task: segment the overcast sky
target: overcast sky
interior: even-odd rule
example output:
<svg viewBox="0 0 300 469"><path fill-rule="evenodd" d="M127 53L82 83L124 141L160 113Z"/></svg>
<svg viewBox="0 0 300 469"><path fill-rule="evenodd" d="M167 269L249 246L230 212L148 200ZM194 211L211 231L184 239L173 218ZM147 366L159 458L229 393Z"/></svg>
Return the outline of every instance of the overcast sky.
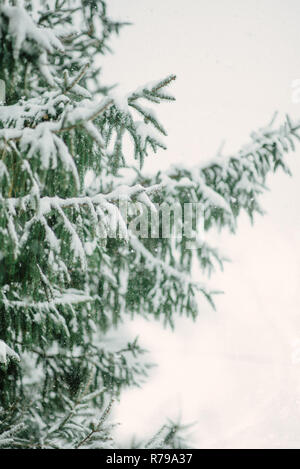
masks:
<svg viewBox="0 0 300 469"><path fill-rule="evenodd" d="M212 312L208 306L201 303L199 320L195 323L181 319L175 332L166 331L159 325L137 320L130 326L131 334L139 334L142 343L151 350L151 356L159 365L143 388L125 392L117 412L117 419L122 422L119 432L120 441L125 445L129 434L152 434L166 416L177 417L180 413L185 421L198 421L193 434L195 447L274 447L300 446L300 394L299 365L292 363L293 340L300 338L299 306L300 254L299 242L300 230L299 196L300 192L300 147L289 158L293 178L279 174L268 180L269 191L261 199L268 213L251 227L245 216L240 220L238 233L234 237L223 232L218 241L221 248L233 261L225 267L225 272L216 274L211 281L226 293L217 300L217 312ZM174 73L179 77L172 90L177 100L174 104L161 105L158 114L168 132L168 150L147 158L146 170L166 167L171 163L197 164L215 153L222 140L226 141L224 152L231 152L247 141L250 132L269 122L274 112L279 111L278 124L287 112L294 118L300 118L300 105L292 102L292 82L300 77L300 2L296 0L108 0L111 16L133 22L112 44L114 55L103 58L103 78L107 83L118 82L120 91L128 92L145 83ZM195 271L195 278L202 278L201 271Z"/></svg>

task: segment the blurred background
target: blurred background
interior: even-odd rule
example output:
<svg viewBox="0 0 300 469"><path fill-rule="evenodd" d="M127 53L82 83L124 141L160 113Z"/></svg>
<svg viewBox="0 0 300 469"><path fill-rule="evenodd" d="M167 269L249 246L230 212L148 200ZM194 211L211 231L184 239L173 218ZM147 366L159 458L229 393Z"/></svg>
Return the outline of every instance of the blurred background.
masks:
<svg viewBox="0 0 300 469"><path fill-rule="evenodd" d="M269 191L260 199L267 213L263 218L257 216L253 227L246 217L241 217L237 234L233 236L224 231L214 241L231 260L223 272L218 272L208 281L226 293L217 298L215 312L204 302L200 301L197 323L181 318L177 320L175 332L164 330L161 324L136 319L125 327L132 336L139 335L141 344L150 350L150 359L158 364L143 387L124 393L116 412L116 420L122 422L117 435L121 446L128 446L131 436L151 436L164 421L165 417L196 423L189 431L192 444L195 448L300 447L300 367L296 355L300 342L300 309L300 212L299 208L300 182L300 144L296 152L288 157L293 178L279 173L268 179ZM112 44L114 54L103 58L103 79L106 84L119 83L118 91L128 93L141 85L174 73L178 78L171 91L178 99L175 103L161 105L157 112L168 132L167 149L147 158L145 171L167 168L171 163L197 164L214 155L224 139L224 153L231 153L247 142L250 133L269 122L276 110L278 115L275 125L282 122L286 113L295 119L300 119L300 104L293 97L292 83L300 77L300 4L298 0L185 0L108 0L110 15L115 18L132 22ZM196 269L193 277L202 280L202 272Z"/></svg>

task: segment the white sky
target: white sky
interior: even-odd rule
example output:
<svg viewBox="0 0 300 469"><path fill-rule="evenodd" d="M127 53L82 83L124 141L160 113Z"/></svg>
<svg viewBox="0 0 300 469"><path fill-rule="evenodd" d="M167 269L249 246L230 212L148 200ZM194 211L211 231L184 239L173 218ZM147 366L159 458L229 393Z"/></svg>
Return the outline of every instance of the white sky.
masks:
<svg viewBox="0 0 300 469"><path fill-rule="evenodd" d="M226 292L218 300L216 313L203 303L197 323L180 319L175 333L163 330L161 325L136 320L130 327L131 334L139 334L142 344L151 350L153 359L159 365L143 388L125 392L117 412L117 420L122 422L118 437L126 446L129 434L148 435L154 432L166 416L182 416L185 421L198 421L193 434L195 447L274 447L300 446L300 392L299 367L291 362L292 340L300 336L299 306L300 254L299 244L300 226L299 196L300 192L300 145L296 153L289 157L294 178L279 174L269 179L270 191L263 196L262 202L268 213L265 217L257 219L253 228L244 217L240 220L238 233L233 237L225 233L219 238L220 246L233 261L225 267L225 272L213 276L214 285ZM287 112L294 118L300 117L300 105L292 102L292 81L300 77L299 29L300 5L299 0L184 0L108 0L111 16L131 21L135 24L123 30L120 38L113 41L114 55L103 58L103 78L107 83L119 82L121 91L128 92L145 83L175 73L179 78L171 90L178 100L174 104L161 105L158 114L168 132L168 150L147 159L146 168L160 169L176 162L194 164L214 154L222 140L226 140L225 152L234 150L247 141L248 133L269 122L275 110L279 111L279 123ZM198 270L194 277L203 276Z"/></svg>

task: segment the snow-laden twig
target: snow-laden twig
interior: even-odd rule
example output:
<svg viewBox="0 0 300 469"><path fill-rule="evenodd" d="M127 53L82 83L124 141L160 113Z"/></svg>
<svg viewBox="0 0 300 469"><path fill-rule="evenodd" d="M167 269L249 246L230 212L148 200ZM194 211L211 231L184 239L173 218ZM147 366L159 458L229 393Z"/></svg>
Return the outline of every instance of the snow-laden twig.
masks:
<svg viewBox="0 0 300 469"><path fill-rule="evenodd" d="M0 363L2 363L6 364L8 360L9 359L13 359L19 361L20 361L20 358L18 354L12 349L2 340L0 340ZM1 435L0 437L1 439Z"/></svg>

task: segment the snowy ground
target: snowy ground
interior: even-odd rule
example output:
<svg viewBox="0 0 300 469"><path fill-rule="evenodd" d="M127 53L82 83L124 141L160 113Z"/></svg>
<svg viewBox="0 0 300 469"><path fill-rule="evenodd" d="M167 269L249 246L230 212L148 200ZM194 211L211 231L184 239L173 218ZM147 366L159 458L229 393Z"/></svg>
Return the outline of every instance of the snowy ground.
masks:
<svg viewBox="0 0 300 469"><path fill-rule="evenodd" d="M117 411L117 419L123 422L118 436L125 446L127 433L150 434L162 423L164 415L173 417L181 414L185 421L197 421L193 434L195 447L300 447L300 364L297 364L294 341L300 337L299 305L300 253L299 243L300 227L299 195L300 191L300 148L290 158L294 178L278 175L269 181L270 192L263 196L263 205L269 214L257 220L253 228L246 219L241 219L236 237L223 233L218 244L232 260L225 270L211 278L215 285L226 292L217 302L217 313L201 302L201 313L196 324L180 318L175 333L164 331L160 325L137 320L129 326L132 334L139 334L142 342L152 353L152 358L159 364L143 389L126 392ZM178 82L174 87L177 103L162 107L159 116L169 131L169 151L147 162L147 168L165 167L172 162L196 162L214 153L222 139L226 137L228 152L245 142L250 131L268 122L275 110L280 110L279 122L286 112L295 117L300 115L300 105L292 102L292 81L300 77L299 32L300 6L298 1L256 0L219 0L207 1L189 0L183 4L180 0L110 1L112 14L135 22L114 45L115 55L104 60L104 77L109 81L120 81L122 89L131 90L143 83L171 73L178 73ZM201 277L201 272L197 271L193 275Z"/></svg>

